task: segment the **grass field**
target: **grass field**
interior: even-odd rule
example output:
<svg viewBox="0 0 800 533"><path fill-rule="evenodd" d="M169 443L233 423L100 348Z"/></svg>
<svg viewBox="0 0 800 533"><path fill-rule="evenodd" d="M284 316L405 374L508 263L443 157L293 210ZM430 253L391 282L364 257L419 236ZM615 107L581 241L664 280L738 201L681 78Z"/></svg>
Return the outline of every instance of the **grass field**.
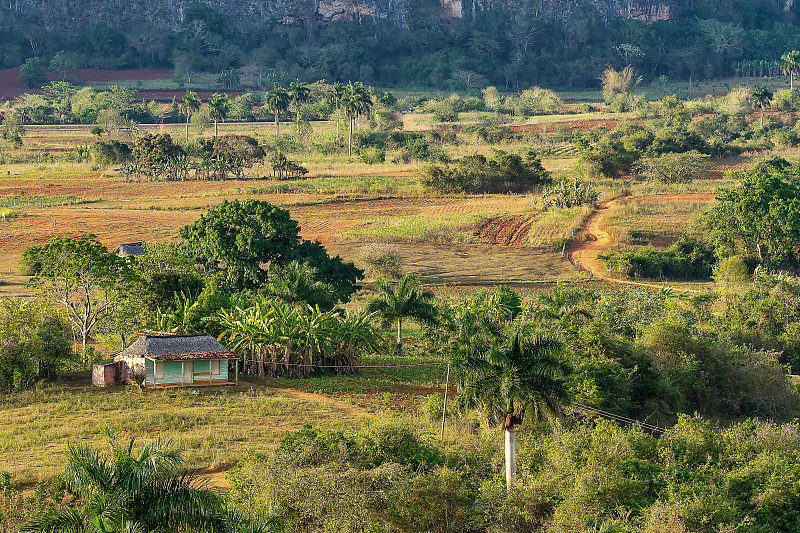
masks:
<svg viewBox="0 0 800 533"><path fill-rule="evenodd" d="M665 247L676 241L683 235L697 237L702 236L701 217L714 203L714 195L677 195L675 196L650 196L618 200L609 209L605 224L606 228L612 235L616 242L623 245L652 245L658 247Z"/></svg>
<svg viewBox="0 0 800 533"><path fill-rule="evenodd" d="M68 375L54 383L41 385L34 390L0 396L0 405L6 421L0 428L0 466L25 485L60 473L67 444L77 442L98 447L104 446L103 424L122 437L170 439L182 450L190 468L225 468L247 453L268 452L287 431L295 430L312 421L318 427L343 430L358 427L366 417L388 412L415 412L431 393L443 393L446 369L437 359L381 356L364 359L363 365L383 368L364 368L358 376L323 376L298 380L262 380L241 376L239 386L151 391L141 391L134 386L103 389L90 386L91 377L87 371Z"/></svg>
<svg viewBox="0 0 800 533"><path fill-rule="evenodd" d="M205 182L134 182L110 168L96 168L89 164L55 160L40 154L62 154L96 139L86 126L30 126L21 149L7 152L27 162L0 165L0 206L13 210L15 215L0 222L0 296L27 295L26 278L19 275L18 260L26 245L45 242L55 235L76 236L92 232L110 248L122 242L177 240L178 229L223 200L249 197L266 200L289 209L307 239L318 240L348 261L357 261L358 251L368 242L396 243L406 270L420 274L425 282L467 286L501 282L522 284L581 278L560 255L560 248L590 213L585 209L539 211L538 194L437 197L424 190L415 174L418 163L393 163L394 153L387 153L387 162L371 165L348 161L345 153L324 156L309 148L290 153L290 158L304 163L309 170L308 178L281 182L270 179ZM621 180L596 180L602 199L625 194L651 197L647 209L630 207L608 219L621 244L653 243L659 245L673 241L691 220L693 211L704 207L718 187L727 183L721 173L746 166L751 156L720 161L710 178L689 184L669 185ZM485 220L517 214L531 218L524 240L511 246L490 245L472 233ZM629 115L595 112L535 117L516 123L513 127L572 128L605 119L616 122ZM543 163L557 178L570 177L578 158L571 143L542 140L535 145L544 155ZM254 135L268 145L275 143L272 123L220 123L220 132ZM453 158L491 150L491 146L471 142L443 147ZM185 130L182 124L141 126L149 131L163 131L182 139ZM531 146L516 139L498 146L510 152L523 153ZM247 178L271 176L271 170L266 162L246 171ZM327 135L335 131L333 122L313 122L313 131ZM423 114L404 115L408 129L427 120ZM290 140L294 134L292 125L283 123L280 137ZM464 123L482 118L480 113L464 114ZM697 201L679 199L680 195L704 195Z"/></svg>

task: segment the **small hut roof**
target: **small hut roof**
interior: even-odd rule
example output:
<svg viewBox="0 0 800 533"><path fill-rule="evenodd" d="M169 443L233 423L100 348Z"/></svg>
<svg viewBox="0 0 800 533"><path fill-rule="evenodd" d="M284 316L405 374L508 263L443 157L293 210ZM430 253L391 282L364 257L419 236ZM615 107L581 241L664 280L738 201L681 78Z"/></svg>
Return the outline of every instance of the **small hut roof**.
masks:
<svg viewBox="0 0 800 533"><path fill-rule="evenodd" d="M220 359L231 359L239 357L226 348L212 336L208 334L182 335L158 334L142 334L138 335L130 345L119 353L117 357L142 357L162 361L189 360Z"/></svg>
<svg viewBox="0 0 800 533"><path fill-rule="evenodd" d="M130 256L138 257L146 253L143 247L143 242L137 242L135 243L130 243L120 244L114 248L113 253L121 257Z"/></svg>

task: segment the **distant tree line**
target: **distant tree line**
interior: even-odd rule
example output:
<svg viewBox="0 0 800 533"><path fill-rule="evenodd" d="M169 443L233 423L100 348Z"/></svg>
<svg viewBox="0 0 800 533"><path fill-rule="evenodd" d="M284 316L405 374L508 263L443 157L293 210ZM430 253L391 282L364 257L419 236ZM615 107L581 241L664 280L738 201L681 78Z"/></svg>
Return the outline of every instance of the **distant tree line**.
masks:
<svg viewBox="0 0 800 533"><path fill-rule="evenodd" d="M10 7L0 6L13 23L2 33L3 68L18 67L31 58L69 80L79 68L173 68L176 81L191 82L198 73L213 73L221 87L243 86L268 90L275 82L327 80L340 81L356 80L389 87L425 87L443 90L478 90L489 85L522 89L535 83L549 87L597 87L606 64L619 68L631 65L647 78L704 79L734 75L763 76L779 72L778 60L787 49L800 49L797 10L771 0L725 3L691 2L669 9L670 20L657 20L649 24L632 17L613 16L591 3L552 6L563 14L546 16L538 8L524 16L498 7L466 11L462 19L446 16L439 4L417 0L403 4L401 24L396 17L361 15L323 24L316 14L302 11L288 18L257 17L241 20L200 1L185 7L180 18L160 24L145 17L134 24L123 24L120 19L102 20L86 15L88 23L63 29L49 27L33 12L26 18ZM162 24L170 24L170 31L164 31Z"/></svg>

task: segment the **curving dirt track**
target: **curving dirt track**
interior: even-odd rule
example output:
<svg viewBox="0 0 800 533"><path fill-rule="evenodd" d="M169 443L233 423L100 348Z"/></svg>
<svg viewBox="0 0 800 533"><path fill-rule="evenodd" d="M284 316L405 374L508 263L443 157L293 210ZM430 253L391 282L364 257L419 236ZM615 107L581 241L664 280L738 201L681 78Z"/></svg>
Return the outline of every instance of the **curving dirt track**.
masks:
<svg viewBox="0 0 800 533"><path fill-rule="evenodd" d="M665 284L639 282L610 277L604 268L602 263L597 256L615 243L611 235L602 226L611 204L633 200L690 200L694 199L701 200L708 200L716 195L697 193L699 194L652 195L636 197L615 198L599 203L587 221L585 232L586 237L584 241L572 241L566 250L571 254L573 263L578 264L582 267L591 271L593 277L616 283L659 289L663 288ZM681 289L687 292L702 292L694 289Z"/></svg>
<svg viewBox="0 0 800 533"><path fill-rule="evenodd" d="M592 272L593 276L602 279L609 279L603 267L602 263L597 256L614 243L610 234L602 228L602 224L610 204L616 200L611 199L598 204L596 210L592 213L587 221L585 230L586 238L583 242L571 241L567 250L572 256L573 262Z"/></svg>
<svg viewBox="0 0 800 533"><path fill-rule="evenodd" d="M348 416L357 417L364 417L368 418L373 416L368 412L361 408L348 403L317 394L288 388L273 388L271 389L283 395L300 400L323 404L327 406L331 409L340 411ZM230 489L230 483L226 476L228 472L235 464L222 464L206 469L201 469L196 472L197 477L208 483L210 487L219 490L226 491Z"/></svg>

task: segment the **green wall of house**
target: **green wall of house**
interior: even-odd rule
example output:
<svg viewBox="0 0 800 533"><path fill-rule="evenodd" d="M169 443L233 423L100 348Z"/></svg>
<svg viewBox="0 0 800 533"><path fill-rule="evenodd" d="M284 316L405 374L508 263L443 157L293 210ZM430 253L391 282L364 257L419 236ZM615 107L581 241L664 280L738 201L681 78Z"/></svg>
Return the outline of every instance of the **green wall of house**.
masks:
<svg viewBox="0 0 800 533"><path fill-rule="evenodd" d="M184 362L180 361L171 361L157 362L150 359L145 359L146 380L145 385L149 386L168 385L179 385L184 384ZM193 365L193 375L194 383L201 385L205 382L209 381L209 377L208 373L212 370L214 371L210 377L213 382L218 382L222 381L227 382L228 378L228 361L223 359L214 361L206 360L192 361ZM156 375L157 365L160 366L158 376ZM199 376L196 374L206 374ZM186 383L188 386L192 383Z"/></svg>

